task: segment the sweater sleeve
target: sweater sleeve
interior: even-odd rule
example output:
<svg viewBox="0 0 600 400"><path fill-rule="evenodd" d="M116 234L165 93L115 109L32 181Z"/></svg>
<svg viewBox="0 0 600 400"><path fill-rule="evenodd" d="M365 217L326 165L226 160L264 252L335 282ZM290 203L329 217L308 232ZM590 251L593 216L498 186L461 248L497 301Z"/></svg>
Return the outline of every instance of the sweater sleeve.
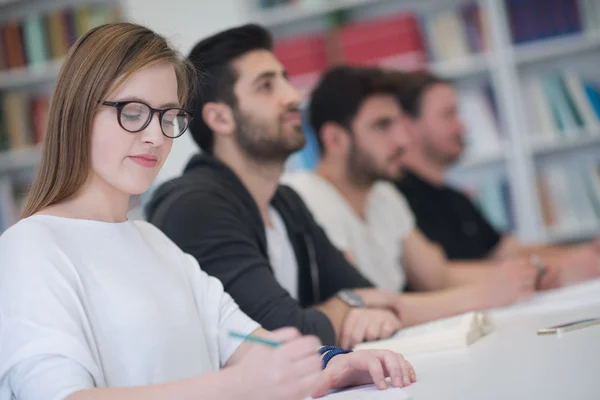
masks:
<svg viewBox="0 0 600 400"><path fill-rule="evenodd" d="M34 225L20 224L9 229L0 239L0 400L20 399L43 400L62 399L77 391L103 385L103 377L88 345L89 338L86 334L86 324L81 302L75 288L74 279L59 248L53 243L52 238Z"/></svg>
<svg viewBox="0 0 600 400"><path fill-rule="evenodd" d="M282 186L282 188L298 207L301 215L307 225L310 235L314 252L319 269L321 298L325 300L336 294L339 290L346 289L374 287L374 285L366 278L349 262L338 248L332 244L323 228L318 224L300 196L291 188L287 186Z"/></svg>
<svg viewBox="0 0 600 400"><path fill-rule="evenodd" d="M335 331L328 318L320 311L313 309L303 309L277 281L269 264L268 258L263 255L248 225L240 215L242 211L225 195L201 191L195 191L181 196L169 204L170 209L161 211L165 217L160 221L153 222L174 242L185 252L193 256L204 271L220 280L224 287L243 312L266 329L271 330L287 326L297 327L303 334L312 334L320 338L323 344L335 344Z"/></svg>

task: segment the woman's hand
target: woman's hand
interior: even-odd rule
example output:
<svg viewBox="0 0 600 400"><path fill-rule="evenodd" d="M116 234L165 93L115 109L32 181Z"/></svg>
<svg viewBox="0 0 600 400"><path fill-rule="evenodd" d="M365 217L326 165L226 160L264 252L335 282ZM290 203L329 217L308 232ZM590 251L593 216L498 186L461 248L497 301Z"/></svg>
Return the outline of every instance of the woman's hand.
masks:
<svg viewBox="0 0 600 400"><path fill-rule="evenodd" d="M235 380L230 383L245 388L247 400L254 398L268 400L301 400L307 398L314 392L324 385L324 374L321 368L321 358L317 350L321 345L320 341L315 336L302 336L296 328L282 328L261 336L267 339L282 342L280 346L274 348L260 344L253 344L240 361L231 367Z"/></svg>
<svg viewBox="0 0 600 400"><path fill-rule="evenodd" d="M401 354L385 350L358 350L353 352L334 356L329 362L325 370L325 381L319 389L312 394L312 398L322 397L331 389L348 387L374 383L380 389L389 388L385 378L390 377L392 387L402 387L410 385L416 381L416 375L412 366Z"/></svg>

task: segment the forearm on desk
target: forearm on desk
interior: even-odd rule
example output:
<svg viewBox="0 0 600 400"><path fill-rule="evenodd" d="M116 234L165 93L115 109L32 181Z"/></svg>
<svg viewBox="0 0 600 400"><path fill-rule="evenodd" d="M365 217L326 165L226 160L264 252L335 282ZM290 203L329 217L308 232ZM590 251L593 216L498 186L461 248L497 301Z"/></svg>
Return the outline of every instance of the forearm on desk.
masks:
<svg viewBox="0 0 600 400"><path fill-rule="evenodd" d="M487 307L486 301L476 286L469 285L459 287L446 289L432 292L416 293L409 293L398 296L397 303L403 326L411 326L471 311L483 309Z"/></svg>
<svg viewBox="0 0 600 400"><path fill-rule="evenodd" d="M245 389L232 384L235 379L228 368L219 371L203 375L199 377L165 384L134 387L128 388L112 388L92 389L76 392L67 397L66 400L103 400L107 399L114 400L163 400L167 399L196 400L200 398L205 399L237 399L242 396Z"/></svg>
<svg viewBox="0 0 600 400"><path fill-rule="evenodd" d="M461 261L448 262L447 277L447 283L446 287L451 287L474 283L482 280L488 278L493 271L493 268L498 266L498 263L494 262L483 262Z"/></svg>
<svg viewBox="0 0 600 400"><path fill-rule="evenodd" d="M327 316L331 323L334 329L336 338L336 342L337 344L341 335L343 324L346 317L350 310L350 307L340 299L337 297L333 297L313 308L320 311Z"/></svg>

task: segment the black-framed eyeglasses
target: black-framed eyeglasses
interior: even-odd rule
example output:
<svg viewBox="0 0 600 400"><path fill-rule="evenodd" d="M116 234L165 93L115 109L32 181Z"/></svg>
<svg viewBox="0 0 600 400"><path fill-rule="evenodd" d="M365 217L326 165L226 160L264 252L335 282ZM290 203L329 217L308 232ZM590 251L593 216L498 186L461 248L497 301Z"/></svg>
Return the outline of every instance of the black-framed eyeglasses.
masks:
<svg viewBox="0 0 600 400"><path fill-rule="evenodd" d="M187 129L193 117L191 113L179 108L155 109L144 103L139 101L132 101L114 102L104 101L103 105L114 107L117 109L117 117L119 125L125 130L132 133L140 132L149 125L155 113L159 114L159 120L162 132L167 138L176 138L182 135Z"/></svg>

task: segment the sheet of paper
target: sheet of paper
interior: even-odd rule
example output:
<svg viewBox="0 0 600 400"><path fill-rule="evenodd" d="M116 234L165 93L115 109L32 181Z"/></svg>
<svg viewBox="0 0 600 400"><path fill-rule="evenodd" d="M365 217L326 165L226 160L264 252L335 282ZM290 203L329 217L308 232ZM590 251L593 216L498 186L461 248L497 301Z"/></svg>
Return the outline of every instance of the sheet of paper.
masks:
<svg viewBox="0 0 600 400"><path fill-rule="evenodd" d="M412 398L401 388L389 388L385 390L379 390L376 386L371 384L348 389L331 393L321 399L330 400L357 400L361 399L374 400L406 400Z"/></svg>

